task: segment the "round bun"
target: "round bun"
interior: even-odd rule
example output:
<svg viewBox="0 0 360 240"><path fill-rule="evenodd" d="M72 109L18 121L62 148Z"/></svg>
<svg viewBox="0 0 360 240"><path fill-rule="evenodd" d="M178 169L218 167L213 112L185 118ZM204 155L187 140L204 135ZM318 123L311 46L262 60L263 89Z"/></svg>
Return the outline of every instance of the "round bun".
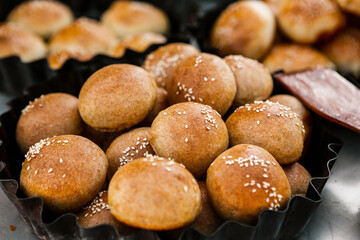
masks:
<svg viewBox="0 0 360 240"><path fill-rule="evenodd" d="M136 34L146 32L166 33L170 29L170 24L168 19L165 13L160 9L148 3L135 1L115 1L103 14L101 18L102 24L114 33L117 37L123 37L127 35Z"/></svg>
<svg viewBox="0 0 360 240"><path fill-rule="evenodd" d="M27 152L30 147L42 139L59 135L71 134L76 135L80 134L83 129L83 123L78 110L78 99L70 94L62 93L50 93L37 98L23 109L16 127L16 138L20 148L23 153Z"/></svg>
<svg viewBox="0 0 360 240"><path fill-rule="evenodd" d="M146 117L141 123L142 125L147 126L151 126L151 125L153 121L157 116L160 112L168 107L167 95L168 95L166 90L162 88L158 87L157 90L157 94L156 101L154 106L150 112Z"/></svg>
<svg viewBox="0 0 360 240"><path fill-rule="evenodd" d="M275 18L271 10L264 2L258 1L239 1L232 4L222 12L216 21L211 33L210 40L210 45L219 50L221 55L224 56L232 54L237 55L242 55L249 58L260 59L270 48L274 39L276 26L275 23Z"/></svg>
<svg viewBox="0 0 360 240"><path fill-rule="evenodd" d="M345 19L335 1L329 0L305 0L299 1L287 0L283 0L280 5L278 20L279 26L283 33L287 35L292 40L299 43L309 44L317 42L318 40L331 35L334 33L345 24Z"/></svg>
<svg viewBox="0 0 360 240"><path fill-rule="evenodd" d="M101 189L105 181L108 164L105 153L95 144L89 140L83 137L74 135L64 135L42 140L31 147L26 156L20 175L20 186L28 197L41 197L46 207L50 210L58 213L73 212L78 210L93 199Z"/></svg>
<svg viewBox="0 0 360 240"><path fill-rule="evenodd" d="M22 62L31 62L45 57L47 51L46 46L44 42L40 37L17 25L9 23L1 24L0 22L0 58L3 58L13 56L19 56Z"/></svg>
<svg viewBox="0 0 360 240"><path fill-rule="evenodd" d="M178 64L170 78L167 87L169 104L173 104L181 102L191 101L205 104L210 106L220 113L221 115L225 114L233 102L236 92L236 85L234 75L229 67L224 60L217 56L205 53L200 53L200 54L193 56L187 58Z"/></svg>
<svg viewBox="0 0 360 240"><path fill-rule="evenodd" d="M303 104L300 100L295 97L291 95L285 94L278 94L280 95L275 95L269 98L268 100L272 102L275 102L290 108L296 113L298 114L300 118L304 125L305 131L305 139L311 135L312 121L311 113L310 112Z"/></svg>
<svg viewBox="0 0 360 240"><path fill-rule="evenodd" d="M322 66L328 68L335 68L334 62L332 62L324 55L310 46L295 44L280 44L273 47L273 48L264 60L263 63L270 72L274 72L280 70L287 72L304 70L304 69L318 66Z"/></svg>
<svg viewBox="0 0 360 240"><path fill-rule="evenodd" d="M303 124L298 115L289 108L277 103L268 101L264 102L257 102L240 107L227 119L226 123L229 133L231 146L244 143L253 144L261 147L271 153L280 164L289 164L298 160L302 154L304 143L304 134L305 132Z"/></svg>
<svg viewBox="0 0 360 240"><path fill-rule="evenodd" d="M48 38L54 33L69 24L73 21L73 15L70 8L64 4L60 2L56 1L25 1L20 4L13 9L8 16L7 21L12 22L19 24L44 38Z"/></svg>
<svg viewBox="0 0 360 240"><path fill-rule="evenodd" d="M189 44L181 43L172 43L161 47L149 54L146 58L142 66L146 70L153 76L157 83L159 87L165 88L169 81L169 78L177 65L185 58L199 54L199 50L193 46Z"/></svg>
<svg viewBox="0 0 360 240"><path fill-rule="evenodd" d="M297 195L305 196L306 194L311 176L309 172L300 164L300 163L296 162L292 164L284 166L283 169L286 175L290 185L291 189L292 196Z"/></svg>
<svg viewBox="0 0 360 240"><path fill-rule="evenodd" d="M142 121L154 106L156 98L156 83L150 74L140 67L128 64L113 64L105 67L97 71L88 78L81 89L79 96L79 109L82 119L93 128L100 131L109 132L117 132L131 127Z"/></svg>
<svg viewBox="0 0 360 240"><path fill-rule="evenodd" d="M135 230L123 224L118 221L112 216L108 202L108 191L102 191L94 198L90 204L83 208L83 210L77 214L79 224L83 227L88 228L96 226L102 224L110 224L116 227L120 234L125 235L131 234Z"/></svg>
<svg viewBox="0 0 360 240"><path fill-rule="evenodd" d="M349 12L358 16L360 16L360 0L336 0L336 1L341 8L345 11Z"/></svg>
<svg viewBox="0 0 360 240"><path fill-rule="evenodd" d="M200 201L200 192L198 184L190 172L183 167L171 160L152 156L137 159L127 164L118 170L110 182L109 189L109 203L112 215L120 221L128 225L135 227L152 230L169 230L184 226L192 222L199 213L201 208Z"/></svg>
<svg viewBox="0 0 360 240"><path fill-rule="evenodd" d="M271 75L267 69L262 64L255 60L238 55L230 55L224 58L225 62L229 65L234 75L236 83L236 93L235 98L233 102L233 107L238 107L247 103L251 103L257 100L265 100L269 97L272 92L273 88L273 81Z"/></svg>
<svg viewBox="0 0 360 240"><path fill-rule="evenodd" d="M135 34L134 35L126 36L119 41L115 46L110 49L109 55L113 57L119 58L123 56L127 48L138 52L142 52L144 51L149 47L154 44L161 44L166 42L167 41L166 37L160 34L149 32L145 33Z"/></svg>
<svg viewBox="0 0 360 240"><path fill-rule="evenodd" d="M281 210L285 207L291 196L291 192L289 184L284 171L271 154L262 148L254 145L240 144L229 149L216 158L216 159L208 169L206 182L208 191L212 202L215 209L224 219L235 220L248 224L255 224L261 212L266 209L277 210Z"/></svg>
<svg viewBox="0 0 360 240"><path fill-rule="evenodd" d="M327 43L326 43L322 49L325 55L334 62L339 70L345 72L350 73L356 76L356 77L360 77L360 29L356 28L349 28L337 35L331 40Z"/></svg>
<svg viewBox="0 0 360 240"><path fill-rule="evenodd" d="M150 130L150 142L156 154L163 157L168 157L173 159L177 162L184 164L189 171L197 178L204 177L207 169L211 163L219 154L227 149L229 141L228 132L225 124L218 113L209 106L192 102L187 103L181 103L173 105L161 112L155 119Z"/></svg>
<svg viewBox="0 0 360 240"><path fill-rule="evenodd" d="M107 54L110 48L115 44L116 40L114 36L105 28L97 22L87 18L83 17L78 19L71 24L63 28L54 34L49 41L49 52L48 61L51 68L58 69L70 58L74 58L80 61L87 61L98 54Z"/></svg>
<svg viewBox="0 0 360 240"><path fill-rule="evenodd" d="M146 127L134 129L117 137L111 144L107 150L106 155L109 162L109 167L107 173L108 179L110 180L118 169L128 163L138 158L145 157L150 154L155 154L149 142L149 134L150 128Z"/></svg>

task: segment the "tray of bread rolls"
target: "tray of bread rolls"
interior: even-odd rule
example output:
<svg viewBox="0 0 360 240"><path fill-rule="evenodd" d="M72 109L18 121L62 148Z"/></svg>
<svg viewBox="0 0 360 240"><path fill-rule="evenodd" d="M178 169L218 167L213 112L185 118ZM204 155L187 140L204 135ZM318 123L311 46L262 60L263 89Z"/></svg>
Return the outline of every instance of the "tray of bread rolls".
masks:
<svg viewBox="0 0 360 240"><path fill-rule="evenodd" d="M25 89L22 95L9 102L9 111L0 116L0 185L26 222L40 239L294 239L301 233L321 202L321 193L342 146L341 141L325 131L326 126L335 122L359 132L359 90L356 86L359 60L356 51L337 50L348 41L355 49L360 44L355 10L344 3L336 4L332 1L307 1L299 7L294 1L222 1L212 3L185 1L145 1L147 5L124 1L65 2L77 19L44 39L55 48L49 49L45 58L25 63L20 55L0 59L2 91L19 92L26 86L36 83ZM2 20L16 21L16 7L24 1L13 1L1 9ZM58 46L55 39L66 41L67 31L86 32L89 27L96 32ZM145 26L139 26L142 36L132 35L136 29L122 26L121 17L131 23L135 14ZM319 24L306 24L309 20L292 22L301 25L293 28L286 25L290 20L310 17ZM327 14L334 18L331 26L312 29L324 21L321 17ZM102 41L119 55L107 55L100 45ZM300 17L289 10L304 6L311 14L299 11ZM140 17L145 8L160 13L155 15ZM82 49L91 38L99 40L89 47L91 51ZM350 53L342 60L338 51ZM113 39L119 39L119 46L115 46ZM121 16L111 16L124 10ZM351 36L340 37L349 31ZM164 21L164 13L171 19ZM37 1L42 6L46 1Z"/></svg>

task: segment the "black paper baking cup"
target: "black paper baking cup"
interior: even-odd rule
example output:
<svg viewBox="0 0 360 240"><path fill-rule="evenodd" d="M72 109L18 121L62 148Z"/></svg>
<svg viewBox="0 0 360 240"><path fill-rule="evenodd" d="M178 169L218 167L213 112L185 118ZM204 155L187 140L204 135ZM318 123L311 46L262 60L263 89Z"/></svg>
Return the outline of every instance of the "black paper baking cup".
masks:
<svg viewBox="0 0 360 240"><path fill-rule="evenodd" d="M164 234L145 230L140 230L129 236L121 236L113 226L104 224L91 228L82 228L78 223L75 214L54 215L44 209L42 199L37 197L27 198L19 188L19 176L24 158L16 142L15 135L16 124L23 108L32 100L42 94L53 92L65 92L77 96L84 82L94 72L86 70L64 73L48 81L34 85L26 90L22 96L16 98L9 102L9 110L0 116L0 185L10 200L18 210L24 220L33 230L38 237L42 239L128 239L162 239ZM330 171L336 160L342 145L340 140L325 131L325 126L330 122L314 114L312 141L310 148L306 156L300 161L313 177L310 182L306 197L296 196L290 200L285 210L279 211L266 210L261 213L256 225L252 226L233 221L228 221L224 223L214 232L210 235L205 234L191 227L186 228L179 238L185 240L194 239L280 239L289 240L294 238L303 230L322 200L320 193L329 177ZM284 91L275 84L277 93ZM129 57L129 61L136 60Z"/></svg>
<svg viewBox="0 0 360 240"><path fill-rule="evenodd" d="M104 66L114 63L120 63L124 62L123 57L119 58L115 58L103 55L98 55L88 61L83 62L75 59L70 59L58 70L51 70L46 59L42 59L29 63L23 63L18 56L13 56L5 58L0 58L0 91L15 94L19 94L27 87L35 83L44 81L60 72L66 72L76 70L88 69L95 71ZM197 18L197 14L199 6L197 0L165 0L141 0L141 1L150 3L164 10L170 20L171 27L170 31L166 36L168 40L163 44L155 44L151 46L144 52L138 52L127 49L128 53L138 56L139 61L150 52L155 49L167 43L178 42L184 42L189 43L192 37L187 28L188 25L193 25ZM90 18L99 20L102 14L110 5L115 0L79 0L75 1L65 0L60 0L71 8L76 17L85 16ZM5 20L10 11L24 0L16 0L12 1L4 0L0 0L0 22Z"/></svg>

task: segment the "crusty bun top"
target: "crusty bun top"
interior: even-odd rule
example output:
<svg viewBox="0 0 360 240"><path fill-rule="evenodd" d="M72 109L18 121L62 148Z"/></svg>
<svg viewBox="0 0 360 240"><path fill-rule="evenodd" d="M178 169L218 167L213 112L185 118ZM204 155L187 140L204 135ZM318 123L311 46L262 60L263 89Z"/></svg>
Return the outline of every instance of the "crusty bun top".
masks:
<svg viewBox="0 0 360 240"><path fill-rule="evenodd" d="M27 30L15 24L5 23L0 25L0 58L3 58L11 56L19 56L23 62L31 62L45 57L47 51L46 46L42 39L38 36Z"/></svg>
<svg viewBox="0 0 360 240"><path fill-rule="evenodd" d="M194 177L185 168L171 160L153 156L136 159L118 170L110 182L109 189L109 203L112 214L120 221L128 225L151 230L169 230L184 226L192 222L199 213L201 208L199 187Z"/></svg>
<svg viewBox="0 0 360 240"><path fill-rule="evenodd" d="M130 34L134 34L146 32L150 32L165 33L169 30L170 24L168 19L165 13L160 9L150 4L145 2L131 1L115 1L103 15L102 14L101 20L102 24L110 30L119 37L123 37Z"/></svg>
<svg viewBox="0 0 360 240"><path fill-rule="evenodd" d="M73 20L73 15L70 8L61 2L55 1L41 0L43 1L27 1L23 2L14 8L10 13L7 19L8 21L17 23L21 25L44 38L47 38L60 29L71 23Z"/></svg>
<svg viewBox="0 0 360 240"><path fill-rule="evenodd" d="M155 103L156 97L156 83L150 74L143 69L134 65L126 64L113 64L105 67L99 70L89 77L82 87L79 96L79 111L82 118L88 125L97 130L107 132L116 132L124 129L129 128L142 121L151 110Z"/></svg>

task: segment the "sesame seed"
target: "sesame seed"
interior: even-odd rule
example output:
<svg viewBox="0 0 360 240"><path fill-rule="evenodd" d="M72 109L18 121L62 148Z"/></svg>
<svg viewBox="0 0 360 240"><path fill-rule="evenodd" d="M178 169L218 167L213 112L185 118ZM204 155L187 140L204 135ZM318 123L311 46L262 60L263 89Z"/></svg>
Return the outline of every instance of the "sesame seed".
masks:
<svg viewBox="0 0 360 240"><path fill-rule="evenodd" d="M256 189L252 189L252 192L255 193L256 191Z"/></svg>
<svg viewBox="0 0 360 240"><path fill-rule="evenodd" d="M63 174L62 178L65 178L66 176L66 174Z"/></svg>
<svg viewBox="0 0 360 240"><path fill-rule="evenodd" d="M170 172L171 170L171 168L167 167L165 169Z"/></svg>
<svg viewBox="0 0 360 240"><path fill-rule="evenodd" d="M63 163L63 159L61 157L59 161L61 163Z"/></svg>
<svg viewBox="0 0 360 240"><path fill-rule="evenodd" d="M37 169L35 172L35 176L38 172L38 171Z"/></svg>
<svg viewBox="0 0 360 240"><path fill-rule="evenodd" d="M264 179L265 178L268 178L268 175L267 174L263 174Z"/></svg>
<svg viewBox="0 0 360 240"><path fill-rule="evenodd" d="M27 168L27 172L30 168L30 167L29 165Z"/></svg>
<svg viewBox="0 0 360 240"><path fill-rule="evenodd" d="M51 167L48 171L48 173L54 172L53 171L53 169Z"/></svg>
<svg viewBox="0 0 360 240"><path fill-rule="evenodd" d="M188 143L188 138L185 138L185 142Z"/></svg>

